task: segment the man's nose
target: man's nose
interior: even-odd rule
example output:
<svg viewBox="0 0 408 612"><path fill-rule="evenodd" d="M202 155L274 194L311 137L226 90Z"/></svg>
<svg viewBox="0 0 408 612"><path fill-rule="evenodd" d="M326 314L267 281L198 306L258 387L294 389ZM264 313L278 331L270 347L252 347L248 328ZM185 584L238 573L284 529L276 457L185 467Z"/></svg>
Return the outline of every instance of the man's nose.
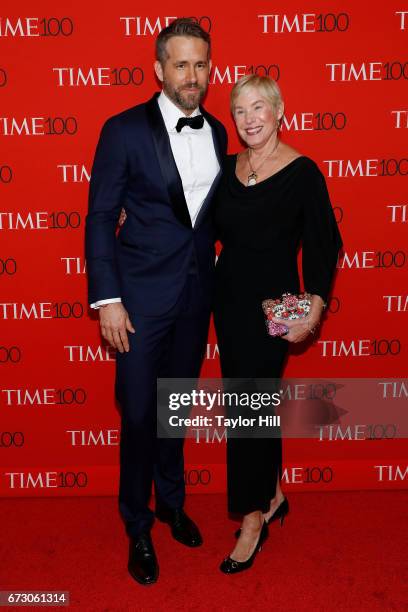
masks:
<svg viewBox="0 0 408 612"><path fill-rule="evenodd" d="M190 83L196 83L197 81L197 77L195 69L193 66L187 68L186 77L187 81Z"/></svg>

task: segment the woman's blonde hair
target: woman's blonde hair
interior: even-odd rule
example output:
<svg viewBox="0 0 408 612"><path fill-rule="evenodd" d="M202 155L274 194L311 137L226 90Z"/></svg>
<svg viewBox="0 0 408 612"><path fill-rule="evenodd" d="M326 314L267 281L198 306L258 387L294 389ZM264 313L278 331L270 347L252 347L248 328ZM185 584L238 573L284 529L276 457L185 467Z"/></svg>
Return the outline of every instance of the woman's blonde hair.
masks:
<svg viewBox="0 0 408 612"><path fill-rule="evenodd" d="M236 82L231 91L230 100L231 112L234 114L235 103L238 96L246 90L250 88L257 89L260 93L270 104L273 110L276 111L280 105L283 105L283 100L280 89L276 82L269 77L255 74L250 74L241 78Z"/></svg>

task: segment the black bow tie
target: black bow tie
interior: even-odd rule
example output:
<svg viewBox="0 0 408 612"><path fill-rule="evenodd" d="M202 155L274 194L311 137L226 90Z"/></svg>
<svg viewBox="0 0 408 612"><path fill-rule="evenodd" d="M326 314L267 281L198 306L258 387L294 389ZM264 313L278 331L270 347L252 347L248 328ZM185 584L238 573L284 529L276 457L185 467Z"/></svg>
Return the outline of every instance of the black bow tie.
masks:
<svg viewBox="0 0 408 612"><path fill-rule="evenodd" d="M199 115L192 117L185 117L179 118L176 127L177 132L179 132L184 128L182 127L188 126L193 129L201 129L204 124L204 119L203 115Z"/></svg>

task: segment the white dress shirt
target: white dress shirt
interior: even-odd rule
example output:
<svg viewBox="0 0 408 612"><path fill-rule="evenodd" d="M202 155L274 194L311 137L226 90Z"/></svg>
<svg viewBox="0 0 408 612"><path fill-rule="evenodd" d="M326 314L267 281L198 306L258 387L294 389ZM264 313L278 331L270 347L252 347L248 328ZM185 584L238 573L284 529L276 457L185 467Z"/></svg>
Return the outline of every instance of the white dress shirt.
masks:
<svg viewBox="0 0 408 612"><path fill-rule="evenodd" d="M179 118L187 116L162 91L157 100L169 137L172 151L182 182L185 197L193 228L203 203L220 168L214 147L211 127L204 117L204 124L202 129L193 129L186 125L179 133L175 129ZM121 302L121 297L99 300L90 307L95 308L110 303ZM188 116L193 117L200 114L199 107Z"/></svg>

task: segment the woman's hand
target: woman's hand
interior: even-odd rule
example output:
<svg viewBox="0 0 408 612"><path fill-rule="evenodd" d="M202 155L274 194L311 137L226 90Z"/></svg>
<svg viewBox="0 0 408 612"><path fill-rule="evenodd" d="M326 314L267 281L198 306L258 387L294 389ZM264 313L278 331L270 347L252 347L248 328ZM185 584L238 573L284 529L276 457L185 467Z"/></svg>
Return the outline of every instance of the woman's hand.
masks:
<svg viewBox="0 0 408 612"><path fill-rule="evenodd" d="M299 343L314 336L315 331L319 324L325 304L322 298L318 294L313 294L311 298L311 306L309 314L303 318L292 320L287 320L280 318L273 317L272 321L279 324L285 324L289 329L288 333L281 337L290 342Z"/></svg>
<svg viewBox="0 0 408 612"><path fill-rule="evenodd" d="M296 320L285 320L281 318L273 317L272 321L279 324L284 324L289 328L289 332L281 337L290 342L299 343L313 336L315 329L320 322L307 316Z"/></svg>

